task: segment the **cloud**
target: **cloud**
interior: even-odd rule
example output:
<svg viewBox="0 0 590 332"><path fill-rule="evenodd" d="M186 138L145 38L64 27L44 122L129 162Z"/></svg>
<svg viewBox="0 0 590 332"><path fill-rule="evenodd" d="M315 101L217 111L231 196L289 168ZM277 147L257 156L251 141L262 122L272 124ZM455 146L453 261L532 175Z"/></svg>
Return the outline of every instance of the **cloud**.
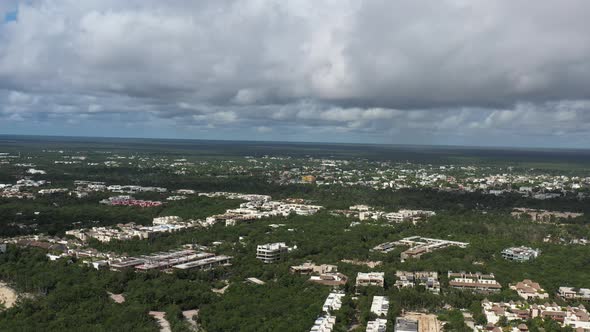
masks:
<svg viewBox="0 0 590 332"><path fill-rule="evenodd" d="M558 6L537 1L499 2L444 0L426 4L410 0L386 1L325 0L321 1L237 0L196 1L118 0L59 1L35 0L0 6L0 14L17 10L19 19L0 26L0 98L0 118L44 122L58 131L68 130L60 120L67 116L74 124L125 119L151 127L158 124L190 128L226 128L231 138L260 133L279 139L310 137L319 140L333 140L333 132L354 141L373 141L438 142L441 136L453 143L469 136L467 143L493 144L499 135L510 143L509 137L521 137L523 144L540 145L553 144L553 133L561 133L566 146L568 133L581 136L588 127L590 96L590 2L565 0Z"/></svg>

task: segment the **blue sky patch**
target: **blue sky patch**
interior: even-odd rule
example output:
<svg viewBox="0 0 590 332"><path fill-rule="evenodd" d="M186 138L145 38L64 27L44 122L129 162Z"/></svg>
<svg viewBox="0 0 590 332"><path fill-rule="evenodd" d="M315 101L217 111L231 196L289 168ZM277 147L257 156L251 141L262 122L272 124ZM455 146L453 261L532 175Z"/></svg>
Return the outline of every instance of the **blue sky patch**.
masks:
<svg viewBox="0 0 590 332"><path fill-rule="evenodd" d="M6 13L4 18L4 22L16 22L18 19L18 12L16 9L15 11L11 11Z"/></svg>

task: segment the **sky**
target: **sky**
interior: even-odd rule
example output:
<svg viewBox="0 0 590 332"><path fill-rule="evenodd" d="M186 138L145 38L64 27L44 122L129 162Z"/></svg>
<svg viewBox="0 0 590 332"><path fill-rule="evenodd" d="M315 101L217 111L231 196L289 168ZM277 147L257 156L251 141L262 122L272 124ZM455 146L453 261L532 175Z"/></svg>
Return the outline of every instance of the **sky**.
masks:
<svg viewBox="0 0 590 332"><path fill-rule="evenodd" d="M409 0L203 0L0 0L0 134L175 138L409 144L590 148L590 0L541 1L535 0L503 1L454 0L421 1Z"/></svg>

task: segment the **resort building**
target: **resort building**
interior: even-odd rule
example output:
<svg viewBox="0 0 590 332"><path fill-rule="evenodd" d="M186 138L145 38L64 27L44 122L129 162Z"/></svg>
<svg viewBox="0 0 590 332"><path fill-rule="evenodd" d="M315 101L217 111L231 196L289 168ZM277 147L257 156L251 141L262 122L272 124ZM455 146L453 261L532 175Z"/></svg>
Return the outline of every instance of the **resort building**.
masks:
<svg viewBox="0 0 590 332"><path fill-rule="evenodd" d="M534 282L529 279L526 279L520 282L515 285L511 285L510 288L516 291L518 295L526 300L531 299L545 299L549 297L549 295L538 283Z"/></svg>
<svg viewBox="0 0 590 332"><path fill-rule="evenodd" d="M501 285L495 280L495 276L492 274L470 273L455 273L448 271L449 286L453 288L460 289L471 290L477 292L497 292L501 290Z"/></svg>
<svg viewBox="0 0 590 332"><path fill-rule="evenodd" d="M273 263L281 260L284 256L288 252L290 248L283 242L277 243L270 243L257 246L256 258L260 260L265 263Z"/></svg>
<svg viewBox="0 0 590 332"><path fill-rule="evenodd" d="M356 281L356 285L357 287L362 286L373 286L384 287L384 272L371 272L367 273L359 272L357 275Z"/></svg>
<svg viewBox="0 0 590 332"><path fill-rule="evenodd" d="M502 252L502 257L505 259L514 261L523 262L532 260L536 258L540 255L540 250L522 246L520 247L515 247L504 249Z"/></svg>

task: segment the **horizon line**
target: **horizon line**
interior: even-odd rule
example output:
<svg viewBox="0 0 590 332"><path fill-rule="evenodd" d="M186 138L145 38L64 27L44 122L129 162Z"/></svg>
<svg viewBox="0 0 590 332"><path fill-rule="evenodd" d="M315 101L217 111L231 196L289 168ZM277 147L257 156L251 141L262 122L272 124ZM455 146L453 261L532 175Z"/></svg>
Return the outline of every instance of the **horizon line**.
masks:
<svg viewBox="0 0 590 332"><path fill-rule="evenodd" d="M560 147L526 146L505 146L483 145L471 145L427 144L413 143L368 143L317 141L281 140L263 140L217 139L195 138L150 137L126 136L90 136L68 135L47 135L25 134L0 134L0 138L4 137L23 138L42 138L42 137L75 139L75 138L88 139L112 139L129 140L133 139L146 140L192 141L219 142L267 143L284 144L316 144L360 146L368 146L422 148L430 147L439 148L472 149L505 150L546 150L579 151L590 151L590 148Z"/></svg>

